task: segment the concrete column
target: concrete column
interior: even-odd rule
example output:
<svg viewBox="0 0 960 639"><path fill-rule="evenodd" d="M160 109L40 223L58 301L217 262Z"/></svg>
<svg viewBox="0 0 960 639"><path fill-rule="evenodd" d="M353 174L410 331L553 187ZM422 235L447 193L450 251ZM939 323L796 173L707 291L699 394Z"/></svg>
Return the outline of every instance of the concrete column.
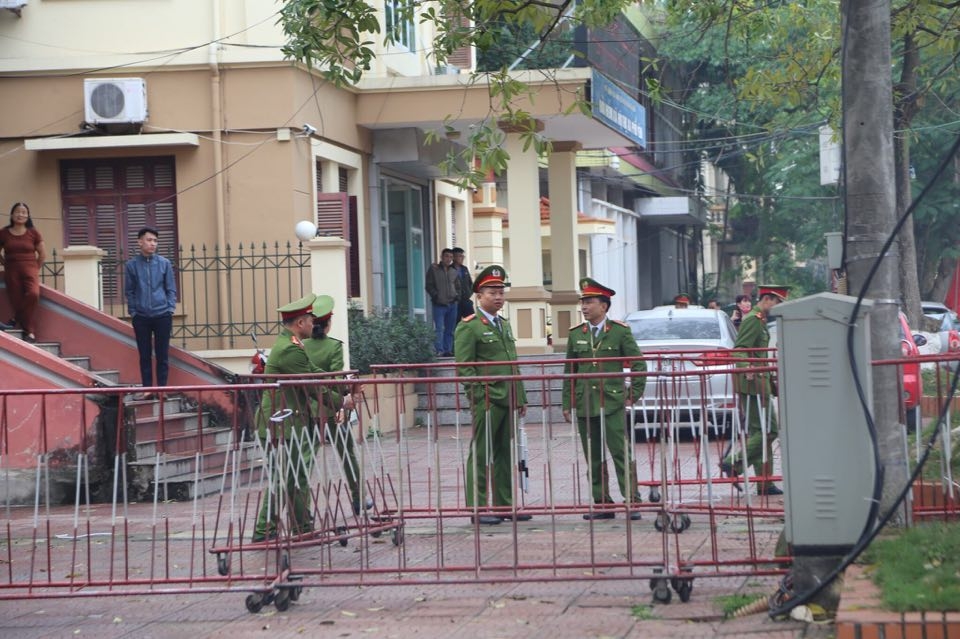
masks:
<svg viewBox="0 0 960 639"><path fill-rule="evenodd" d="M344 365L349 370L349 339L347 318L348 300L346 258L351 242L335 237L319 237L304 243L311 255L311 289L313 293L330 295L334 300L334 314L329 335L344 342Z"/></svg>
<svg viewBox="0 0 960 639"><path fill-rule="evenodd" d="M100 281L100 270L99 266L105 251L94 246L82 245L66 247L62 252L64 267L64 279L65 293L69 296L96 308L99 310L103 309Z"/></svg>
<svg viewBox="0 0 960 639"><path fill-rule="evenodd" d="M340 191L339 176L339 172L340 166L337 162L324 159L322 159L320 163L321 178L320 183L321 193L336 193Z"/></svg>
<svg viewBox="0 0 960 639"><path fill-rule="evenodd" d="M579 260L577 226L577 200L576 153L580 148L580 144L575 142L553 142L553 151L549 160L548 173L550 200L550 221L552 282L551 312L553 343L553 351L565 352L569 328L581 320L579 309Z"/></svg>
<svg viewBox="0 0 960 639"><path fill-rule="evenodd" d="M539 208L539 185L538 156L533 148L524 150L520 134L507 130L505 148L510 157L507 172L507 201L510 247L506 268L512 285L507 296L510 305L509 313L517 343L518 352L533 354L551 352L546 339L546 322L550 293L543 288L542 250Z"/></svg>

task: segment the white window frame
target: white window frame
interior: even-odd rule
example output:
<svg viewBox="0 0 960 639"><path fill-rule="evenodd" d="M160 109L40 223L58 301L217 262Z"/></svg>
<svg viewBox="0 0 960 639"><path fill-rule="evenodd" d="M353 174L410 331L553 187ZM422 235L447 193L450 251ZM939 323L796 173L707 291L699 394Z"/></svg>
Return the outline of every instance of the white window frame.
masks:
<svg viewBox="0 0 960 639"><path fill-rule="evenodd" d="M411 51L416 50L415 9L414 0L384 0L385 18L385 30L387 34L387 39L393 44ZM397 24L397 15L405 12L409 12L403 19L402 24Z"/></svg>

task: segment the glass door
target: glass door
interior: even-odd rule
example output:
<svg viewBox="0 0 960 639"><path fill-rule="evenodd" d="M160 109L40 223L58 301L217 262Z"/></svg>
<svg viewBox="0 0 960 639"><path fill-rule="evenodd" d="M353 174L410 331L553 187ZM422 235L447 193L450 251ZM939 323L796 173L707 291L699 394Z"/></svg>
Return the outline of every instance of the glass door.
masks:
<svg viewBox="0 0 960 639"><path fill-rule="evenodd" d="M414 317L426 320L425 288L425 268L422 191L419 186L384 177L381 182L383 197L381 221L381 238L383 250L384 286L383 297L387 307L405 307Z"/></svg>

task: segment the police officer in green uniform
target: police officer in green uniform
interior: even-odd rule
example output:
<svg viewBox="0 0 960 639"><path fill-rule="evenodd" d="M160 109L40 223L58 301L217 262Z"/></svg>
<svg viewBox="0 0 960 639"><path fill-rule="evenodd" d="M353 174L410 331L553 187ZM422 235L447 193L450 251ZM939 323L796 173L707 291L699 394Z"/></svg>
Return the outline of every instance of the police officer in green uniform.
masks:
<svg viewBox="0 0 960 639"><path fill-rule="evenodd" d="M511 507L513 476L511 462L511 449L514 409L521 417L525 414L527 401L522 381L464 382L464 387L472 409L473 433L466 473L466 504L482 509L488 505L487 479L488 467L492 468L492 506L497 507ZM516 365L472 366L473 362L498 362L515 361L517 357L514 338L508 320L498 315L505 301L505 287L509 285L503 266L491 265L482 270L476 279L473 288L477 302L476 313L465 318L457 325L454 342L458 377L516 375L520 372ZM498 524L502 520L512 518L512 514L485 514L481 511L478 517L480 524ZM523 521L531 519L529 514L518 514L517 519Z"/></svg>
<svg viewBox="0 0 960 639"><path fill-rule="evenodd" d="M353 394L354 388L352 383L330 388L332 401L340 404L340 411L327 411L325 432L334 444L343 469L343 475L347 483L354 514L360 514L360 471L355 452L355 444L347 416L355 407ZM338 372L344 370L343 342L328 335L334 307L334 299L327 295L318 295L312 309L314 315L312 336L303 343L312 364L327 372Z"/></svg>
<svg viewBox="0 0 960 639"><path fill-rule="evenodd" d="M746 466L753 465L762 477L772 476L772 441L776 438L778 431L777 421L770 400L774 393L770 372L746 372L734 375L734 389L738 394L741 417L746 421L747 437L745 448ZM768 313L773 307L787 298L789 286L758 286L759 298L756 306L742 319L735 344L735 349L766 349L769 344L769 333L766 325ZM721 473L734 478L743 467L743 462L735 458L730 450L720 465ZM781 495L783 491L772 482L762 480L756 488L759 495ZM762 358L767 356L763 351L742 351L733 354L739 358ZM764 446L763 423L770 424L766 439L766 460L764 464ZM763 366L756 362L737 363L738 369Z"/></svg>
<svg viewBox="0 0 960 639"><path fill-rule="evenodd" d="M285 466L282 478L275 467L271 480L273 496L271 501L270 489L265 491L253 536L254 543L277 535L280 505L277 495L283 495L291 514L290 526L295 534L313 530L313 513L309 483L309 471L312 466L314 453L309 432L319 411L318 397L326 394L312 390L305 386L287 385L279 390L265 390L255 418L261 440L279 443L277 459ZM311 374L325 372L310 362L302 341L311 336L313 321L312 309L316 296L312 294L277 309L281 314L282 330L271 350L265 368L265 374ZM271 416L288 409L292 411L283 421L271 422ZM280 482L285 482L285 494L281 486Z"/></svg>
<svg viewBox="0 0 960 639"><path fill-rule="evenodd" d="M594 504L613 504L609 491L604 442L613 460L621 492L625 499L639 505L632 439L625 429L625 401L628 394L642 395L645 385L645 376L631 377L629 388L625 388L623 380L615 378L597 378L565 379L563 383L562 402L564 419L571 422L571 406L575 405L578 429L588 462ZM646 366L639 348L628 325L608 318L607 314L615 291L588 277L580 281L581 294L580 301L581 311L586 321L571 328L568 335L566 360L593 360L581 362L569 361L565 364L565 374L594 372L605 373L620 372L628 365L626 361L599 362L594 358L634 357L639 358L628 363L632 372L646 372ZM584 519L613 519L614 511L601 509L583 515ZM630 510L630 518L637 521L642 514L637 510Z"/></svg>

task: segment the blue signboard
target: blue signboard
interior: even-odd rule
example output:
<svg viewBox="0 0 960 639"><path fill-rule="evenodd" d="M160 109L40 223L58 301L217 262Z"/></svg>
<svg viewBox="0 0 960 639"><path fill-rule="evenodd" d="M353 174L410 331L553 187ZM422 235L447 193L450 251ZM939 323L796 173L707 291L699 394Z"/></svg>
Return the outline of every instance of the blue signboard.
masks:
<svg viewBox="0 0 960 639"><path fill-rule="evenodd" d="M646 147L646 117L645 108L628 94L594 69L592 73L591 88L591 100L593 117L632 140L639 147Z"/></svg>

